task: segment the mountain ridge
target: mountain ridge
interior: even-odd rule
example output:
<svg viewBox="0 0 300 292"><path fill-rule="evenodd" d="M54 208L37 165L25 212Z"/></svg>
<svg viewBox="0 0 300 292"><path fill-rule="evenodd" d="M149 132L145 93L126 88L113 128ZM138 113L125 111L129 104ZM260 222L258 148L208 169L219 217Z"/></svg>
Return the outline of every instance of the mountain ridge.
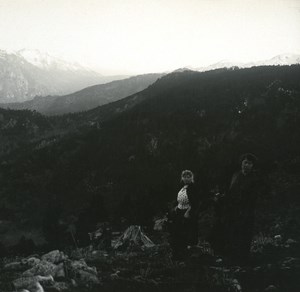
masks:
<svg viewBox="0 0 300 292"><path fill-rule="evenodd" d="M62 63L63 62L50 62L46 69L42 66L37 66L27 60L19 53L8 53L4 50L0 50L0 103L19 102L30 100L37 96L57 95L68 94L89 86L108 82L113 80L125 78L122 76L103 76L98 73L82 67L72 64L68 67L66 62Z"/></svg>
<svg viewBox="0 0 300 292"><path fill-rule="evenodd" d="M237 67L240 68L249 68L259 66L285 65L292 65L299 64L300 62L300 54L292 54L287 53L283 54L277 55L269 59L249 62L245 62L226 60L222 60L218 62L208 65L208 66L192 68L194 67L185 67L190 69L191 70L202 72L218 69L225 68Z"/></svg>
<svg viewBox="0 0 300 292"><path fill-rule="evenodd" d="M134 76L120 80L116 80L108 83L95 85L88 87L76 92L63 96L56 96L36 97L32 100L21 103L14 103L0 104L3 108L18 109L24 109L35 110L44 114L51 115L63 114L84 111L92 109L110 102L112 102L143 90L154 82L159 78L163 76L163 74L146 74Z"/></svg>

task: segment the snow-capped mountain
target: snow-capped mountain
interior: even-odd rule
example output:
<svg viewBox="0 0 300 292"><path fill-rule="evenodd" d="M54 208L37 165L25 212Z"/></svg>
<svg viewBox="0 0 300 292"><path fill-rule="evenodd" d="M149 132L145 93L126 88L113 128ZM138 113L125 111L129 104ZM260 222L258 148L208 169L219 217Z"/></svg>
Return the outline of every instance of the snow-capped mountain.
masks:
<svg viewBox="0 0 300 292"><path fill-rule="evenodd" d="M248 68L258 66L283 65L287 65L300 64L300 55L296 54L280 54L270 59L253 62L249 62L245 63L227 60L223 60L205 67L189 68L190 69L196 71L202 72L207 71L223 68L230 68L234 67L243 68Z"/></svg>
<svg viewBox="0 0 300 292"><path fill-rule="evenodd" d="M218 62L205 67L196 68L196 71L202 72L207 71L223 68L227 68L236 67L242 68L244 64L240 62L236 62L228 60L222 60Z"/></svg>
<svg viewBox="0 0 300 292"><path fill-rule="evenodd" d="M47 53L36 50L23 49L16 52L17 55L22 57L28 62L35 66L45 70L55 70L76 71L86 71L87 69L80 65L81 64L75 63L67 62L57 57L52 56Z"/></svg>
<svg viewBox="0 0 300 292"><path fill-rule="evenodd" d="M257 65L286 65L299 64L300 62L300 55L296 54L280 54L266 61L263 61L257 62Z"/></svg>
<svg viewBox="0 0 300 292"><path fill-rule="evenodd" d="M123 79L123 76L103 76L80 65L66 62L57 58L53 57L48 54L33 50L22 50L14 53L0 50L0 103L4 103L21 102L33 99L36 96L59 95L63 95L75 92L89 86L106 83L118 79Z"/></svg>

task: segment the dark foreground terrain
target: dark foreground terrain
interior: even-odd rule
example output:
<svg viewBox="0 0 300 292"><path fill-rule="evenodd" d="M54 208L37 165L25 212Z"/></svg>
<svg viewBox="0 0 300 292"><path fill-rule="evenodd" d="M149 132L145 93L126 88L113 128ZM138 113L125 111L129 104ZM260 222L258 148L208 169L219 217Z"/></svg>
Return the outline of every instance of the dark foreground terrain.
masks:
<svg viewBox="0 0 300 292"><path fill-rule="evenodd" d="M6 292L13 291L27 291L22 289L26 287L30 292L39 291L36 282L39 282L45 291L64 291L85 292L108 291L218 291L242 291L246 292L273 291L295 292L299 290L300 257L298 241L290 238L286 239L278 235L273 238L261 235L256 237L252 245L252 259L250 264L246 266L234 266L225 258L214 255L207 242L201 242L187 251L186 260L181 262L173 261L170 255L170 250L167 239L167 232L156 232L149 235L154 243L153 247L143 246L142 242L132 241L122 245L119 249L97 249L90 246L85 248L70 249L63 252L55 251L47 255L37 254L24 257L3 258L1 262L0 283L0 291ZM45 280L42 276L52 275L51 280Z"/></svg>

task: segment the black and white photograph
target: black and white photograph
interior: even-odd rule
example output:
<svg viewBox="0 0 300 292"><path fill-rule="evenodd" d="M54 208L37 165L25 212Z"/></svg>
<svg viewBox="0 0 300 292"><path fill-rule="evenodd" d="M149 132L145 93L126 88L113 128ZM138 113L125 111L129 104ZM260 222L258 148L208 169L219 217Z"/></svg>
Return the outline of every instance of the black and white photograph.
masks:
<svg viewBox="0 0 300 292"><path fill-rule="evenodd" d="M0 0L0 292L259 292L300 292L300 0Z"/></svg>

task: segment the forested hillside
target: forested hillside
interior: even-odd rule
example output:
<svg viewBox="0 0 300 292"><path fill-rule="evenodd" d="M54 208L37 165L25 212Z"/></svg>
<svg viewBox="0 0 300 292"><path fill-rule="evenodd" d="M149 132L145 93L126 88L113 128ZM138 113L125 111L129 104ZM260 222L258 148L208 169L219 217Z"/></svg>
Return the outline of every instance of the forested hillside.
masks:
<svg viewBox="0 0 300 292"><path fill-rule="evenodd" d="M121 100L83 113L49 118L33 112L1 110L0 120L1 150L0 177L0 220L14 222L19 229L25 228L39 230L48 241L65 232L71 217L76 224L78 238L82 230L92 229L97 222L107 220L118 223L122 217L132 224L151 225L154 216L166 210L167 203L175 197L181 169L192 169L205 194L217 185L225 186L233 171L238 167L237 162L240 155L245 152L255 153L259 157L261 173L269 179L270 192L261 203L268 207L268 212L260 210L258 231L270 232L278 222L283 226L290 226L289 232L296 233L299 226L299 219L296 215L299 210L299 199L297 195L300 173L300 65L290 66L270 66L245 69L223 69L201 73L192 71L172 73L160 79L145 90Z"/></svg>
<svg viewBox="0 0 300 292"><path fill-rule="evenodd" d="M91 86L70 94L61 96L38 96L31 100L19 103L12 103L0 104L0 107L19 110L22 109L35 110L46 115L59 115L90 110L91 109L123 98L143 90L156 81L160 77L165 74L145 74L127 78L122 80L118 80L102 84Z"/></svg>

